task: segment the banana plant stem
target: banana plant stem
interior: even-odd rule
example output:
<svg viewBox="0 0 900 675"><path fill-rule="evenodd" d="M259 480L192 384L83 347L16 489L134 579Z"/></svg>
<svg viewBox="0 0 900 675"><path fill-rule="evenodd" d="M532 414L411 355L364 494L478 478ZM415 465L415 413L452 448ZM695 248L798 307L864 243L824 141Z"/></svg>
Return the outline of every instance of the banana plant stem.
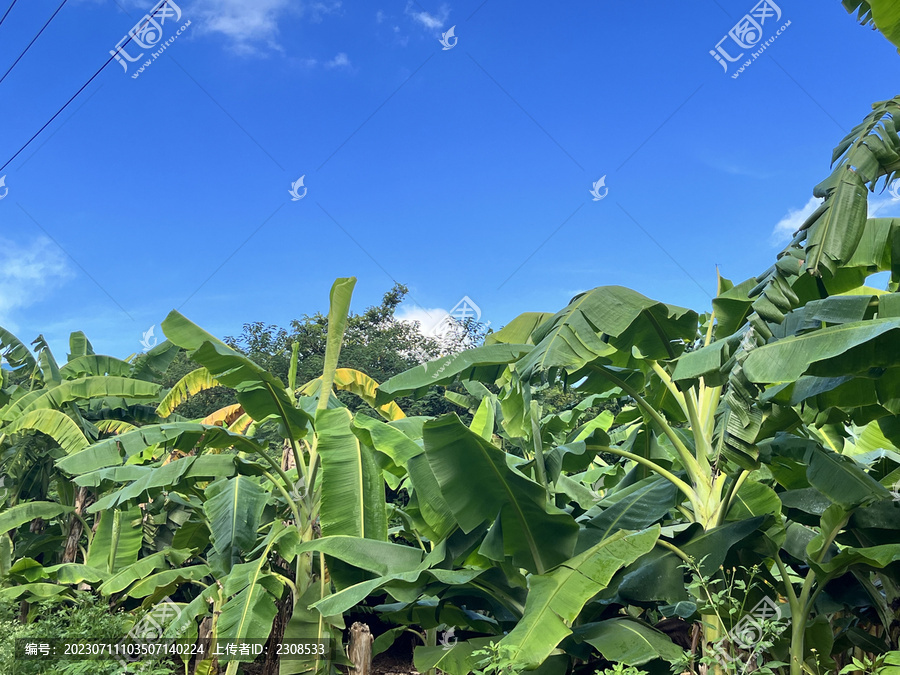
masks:
<svg viewBox="0 0 900 675"><path fill-rule="evenodd" d="M269 473L270 472L263 471L263 476L267 478L279 491L291 510L295 521L295 527L299 530L302 526L302 522L300 514L294 501L290 495L276 478Z"/></svg>
<svg viewBox="0 0 900 675"><path fill-rule="evenodd" d="M605 446L586 444L586 449L609 453L626 458L649 468L673 484L696 506L695 502L697 498L696 493L690 485L654 462L643 457L632 453Z"/></svg>
<svg viewBox="0 0 900 675"><path fill-rule="evenodd" d="M589 368L601 374L633 398L638 405L642 408L661 429L672 443L685 469L694 481L700 480L702 473L699 464L690 451L666 421L636 390L605 367L597 364L589 364Z"/></svg>

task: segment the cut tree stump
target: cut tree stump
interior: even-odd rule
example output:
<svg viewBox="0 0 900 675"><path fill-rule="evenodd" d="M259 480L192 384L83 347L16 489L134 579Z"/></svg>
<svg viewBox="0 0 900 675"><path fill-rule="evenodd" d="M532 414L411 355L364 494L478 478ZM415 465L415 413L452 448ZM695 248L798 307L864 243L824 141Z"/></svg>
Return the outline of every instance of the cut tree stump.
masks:
<svg viewBox="0 0 900 675"><path fill-rule="evenodd" d="M371 675L372 657L372 645L374 638L371 634L369 627L365 624L356 621L351 627L348 649L348 656L353 665L351 672L355 675Z"/></svg>

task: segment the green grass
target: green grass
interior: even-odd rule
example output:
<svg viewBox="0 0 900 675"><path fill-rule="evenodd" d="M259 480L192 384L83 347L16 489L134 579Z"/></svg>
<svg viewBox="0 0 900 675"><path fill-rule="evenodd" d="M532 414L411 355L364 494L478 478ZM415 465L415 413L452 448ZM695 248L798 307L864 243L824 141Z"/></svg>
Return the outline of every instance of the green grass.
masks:
<svg viewBox="0 0 900 675"><path fill-rule="evenodd" d="M78 592L74 602L57 600L44 602L32 606L28 623L23 624L18 621L19 607L18 602L0 601L0 675L119 675L126 672L147 675L174 675L181 672L170 666L146 662L140 665L141 669L126 671L123 666L112 660L68 661L14 661L14 645L17 638L82 640L89 639L119 640L131 629L134 619L128 614L121 612L112 613L104 602L85 592Z"/></svg>

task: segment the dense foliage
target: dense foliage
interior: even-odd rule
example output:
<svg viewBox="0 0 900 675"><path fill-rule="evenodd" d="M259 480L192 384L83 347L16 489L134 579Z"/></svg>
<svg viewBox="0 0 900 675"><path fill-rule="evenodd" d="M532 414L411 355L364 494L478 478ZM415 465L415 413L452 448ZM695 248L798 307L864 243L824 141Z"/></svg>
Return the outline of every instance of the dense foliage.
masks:
<svg viewBox="0 0 900 675"><path fill-rule="evenodd" d="M215 640L345 640L349 617L362 617L376 629L375 653L414 634L416 668L451 673L579 672L638 673L899 673L900 661L900 219L867 218L867 196L900 172L899 97L879 104L834 150L832 172L812 192L823 200L767 271L737 284L720 276L713 306L703 315L614 285L583 292L556 313L524 312L495 334L465 325L452 343L438 344L393 318L403 287L360 316L348 313L355 279L336 280L326 315L305 316L286 329L249 323L240 337L221 341L174 310L161 325L167 339L144 355L123 360L96 354L84 334L72 333L66 364L60 365L41 336L29 346L0 328L0 351L10 367L0 371L0 636L88 631L82 617L97 617L90 630L126 632L160 602L177 609L163 631L191 645ZM185 673L326 671L347 660L337 647L330 662L202 656L184 659ZM890 36L891 9L885 3L844 3ZM77 608L52 622L48 606ZM873 287L872 275L887 273L886 288Z"/></svg>

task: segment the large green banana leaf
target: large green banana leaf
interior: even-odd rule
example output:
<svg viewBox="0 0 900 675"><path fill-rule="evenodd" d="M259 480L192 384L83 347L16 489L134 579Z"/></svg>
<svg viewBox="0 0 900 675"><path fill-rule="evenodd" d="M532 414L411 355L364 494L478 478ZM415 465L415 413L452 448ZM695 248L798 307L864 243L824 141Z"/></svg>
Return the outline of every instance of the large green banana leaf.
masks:
<svg viewBox="0 0 900 675"><path fill-rule="evenodd" d="M60 368L60 376L64 379L70 379L88 376L104 376L129 377L132 372L132 365L126 361L104 355L86 354L74 358Z"/></svg>
<svg viewBox="0 0 900 675"><path fill-rule="evenodd" d="M727 521L737 521L756 516L772 514L779 518L782 510L782 502L778 494L769 486L751 479L744 482L733 496L726 518Z"/></svg>
<svg viewBox="0 0 900 675"><path fill-rule="evenodd" d="M14 370L24 366L26 372L33 372L37 365L37 362L28 347L23 343L13 334L0 326L0 353L3 357Z"/></svg>
<svg viewBox="0 0 900 675"><path fill-rule="evenodd" d="M191 553L186 550L168 549L141 558L117 571L102 584L98 589L101 594L106 596L123 591L135 583L150 576L151 574L168 566L168 562L177 567L190 557Z"/></svg>
<svg viewBox="0 0 900 675"><path fill-rule="evenodd" d="M458 526L453 511L444 495L426 456L421 454L407 460L407 468L411 485L410 501L406 511L416 520L418 529L433 541L443 541Z"/></svg>
<svg viewBox="0 0 900 675"><path fill-rule="evenodd" d="M415 367L391 378L379 386L375 404L381 405L400 397L407 396L419 397L430 391L434 385L444 385L453 382L458 375L464 379L492 383L500 376L508 365L533 349L531 345L491 344L447 356Z"/></svg>
<svg viewBox="0 0 900 675"><path fill-rule="evenodd" d="M122 465L124 460L160 443L185 452L195 449L218 449L232 447L246 453L258 453L263 451L261 446L251 438L231 432L222 427L195 423L178 422L140 427L126 433L100 441L81 451L70 455L57 461L57 466L68 473L76 475L92 472L103 468Z"/></svg>
<svg viewBox="0 0 900 675"><path fill-rule="evenodd" d="M94 584L101 583L109 578L109 573L104 570L93 568L85 564L75 563L63 563L45 568L45 572L58 583L62 584L73 585L88 582Z"/></svg>
<svg viewBox="0 0 900 675"><path fill-rule="evenodd" d="M369 417L357 415L351 428L363 442L388 458L383 467L383 473L386 477L390 473L399 479L408 474L409 478L407 485L410 501L406 511L416 524L417 530L433 541L443 541L457 526L453 513L446 501L421 447L397 427Z"/></svg>
<svg viewBox="0 0 900 675"><path fill-rule="evenodd" d="M231 641L237 643L242 641L263 640L270 634L273 621L277 613L276 601L280 598L283 591L283 583L274 575L266 571L267 556L263 555L259 559L234 566L224 582L224 593L229 599L223 606L217 624L218 638L223 641ZM237 671L241 660L236 659L228 662L225 675L234 675ZM242 660L253 660L252 656Z"/></svg>
<svg viewBox="0 0 900 675"><path fill-rule="evenodd" d="M355 277L336 279L331 288L330 295L327 336L319 400L317 406L318 410L325 409L332 392L335 373L338 363L349 311L352 293L357 281Z"/></svg>
<svg viewBox="0 0 900 675"><path fill-rule="evenodd" d="M887 367L900 363L900 352L894 348L900 335L900 319L887 318L837 325L797 336L788 337L752 350L743 365L744 373L751 382L763 383L792 382L804 374L827 377L859 373L876 366Z"/></svg>
<svg viewBox="0 0 900 675"><path fill-rule="evenodd" d="M312 606L324 616L340 615L350 609L376 590L383 587L400 599L409 602L414 601L425 589L428 584L434 582L444 585L463 585L482 574L484 570L476 569L446 570L430 567L443 561L440 547L423 559L423 552L419 549L381 541L342 536L333 536L307 542L298 547L298 552L318 551L347 564L377 575L377 578L364 580L315 602Z"/></svg>
<svg viewBox="0 0 900 675"><path fill-rule="evenodd" d="M456 415L451 414L425 424L423 430L426 457L440 488L440 492L464 533L488 525L490 529L481 548L483 554L498 560L510 555L515 564L539 574L568 559L573 553L578 526L570 515L550 505L544 488L508 465L505 453L463 425ZM431 498L420 489L418 495L420 501Z"/></svg>
<svg viewBox="0 0 900 675"><path fill-rule="evenodd" d="M808 464L807 475L810 484L836 504L848 510L858 506L868 504L880 499L891 498L887 489L871 476L853 459L836 453L815 448L807 459Z"/></svg>
<svg viewBox="0 0 900 675"><path fill-rule="evenodd" d="M54 387L38 390L13 402L1 411L0 418L7 421L34 410L43 409L60 409L66 402L78 400L88 400L101 397L119 397L141 399L151 399L157 396L161 387L157 384L124 377L110 376L89 376L71 380L67 380Z"/></svg>
<svg viewBox="0 0 900 675"><path fill-rule="evenodd" d="M90 513L118 507L130 501L143 500L154 497L162 491L173 492L187 489L188 486L181 483L195 483L200 480L210 481L222 478L231 478L237 473L254 476L262 475L263 467L230 454L183 457L158 467L140 466L128 466L106 469L76 477L75 482L79 484L134 481L129 485L105 495L87 509Z"/></svg>
<svg viewBox="0 0 900 675"><path fill-rule="evenodd" d="M834 274L836 268L850 259L861 237L866 221L866 187L863 179L854 168L846 165L840 173L835 190L828 200L830 207L824 213L811 227L807 239L805 269L816 275L820 275L827 270L829 276Z"/></svg>
<svg viewBox="0 0 900 675"><path fill-rule="evenodd" d="M487 647L494 639L490 637L483 637L464 641L460 640L456 644L448 645L439 645L432 647L423 645L416 648L414 654L414 664L417 670L421 673L436 669L447 675L469 675L473 670L477 657L473 656L473 652Z"/></svg>
<svg viewBox="0 0 900 675"><path fill-rule="evenodd" d="M425 555L422 549L389 542L343 535L325 537L301 544L298 548L298 552L318 551L354 566L381 576L386 576L397 573L412 571L420 568Z"/></svg>
<svg viewBox="0 0 900 675"><path fill-rule="evenodd" d="M295 439L305 435L311 419L306 412L296 407L286 391L283 383L248 358L240 354L177 312L173 310L161 324L168 339L189 352L190 357L208 370L211 376L220 383L235 390L238 401L249 415L258 422L273 416L279 417L287 426Z"/></svg>
<svg viewBox="0 0 900 675"><path fill-rule="evenodd" d="M75 359L84 356L94 355L94 350L90 341L82 331L75 331L70 333L69 344L70 353L67 356L67 360L70 362Z"/></svg>
<svg viewBox="0 0 900 675"><path fill-rule="evenodd" d="M847 548L843 550L827 562L821 563L810 562L810 566L821 576L837 576L854 567L875 568L880 569L900 560L900 544L888 544L863 548Z"/></svg>
<svg viewBox="0 0 900 675"><path fill-rule="evenodd" d="M190 581L199 581L211 574L210 566L203 564L198 564L185 567L181 567L152 574L143 577L128 590L128 596L136 598L142 598L152 595L159 594L160 590L183 584Z"/></svg>
<svg viewBox="0 0 900 675"><path fill-rule="evenodd" d="M4 429L4 434L12 434L27 430L35 430L52 437L66 453L71 454L80 452L87 448L90 444L79 426L67 415L59 411L51 409L32 410L32 411L18 417Z"/></svg>
<svg viewBox="0 0 900 675"><path fill-rule="evenodd" d="M871 21L887 39L900 49L900 7L892 0L843 0L843 4L849 13L857 12L860 20L865 23Z"/></svg>
<svg viewBox="0 0 900 675"><path fill-rule="evenodd" d="M368 416L357 415L353 420L351 429L362 442L387 457L394 468L402 470L401 477L405 472L408 461L424 452L423 448L396 427Z"/></svg>
<svg viewBox="0 0 900 675"><path fill-rule="evenodd" d="M87 565L110 573L114 573L135 563L139 554L143 538L142 511L136 506L126 511L105 511L101 513L99 524L91 540L86 561Z"/></svg>
<svg viewBox="0 0 900 675"><path fill-rule="evenodd" d="M615 495L616 501L609 503L600 502L598 508L588 511L587 515L592 517L586 523L586 528L579 533L578 548L579 552L591 547L620 530L643 530L659 520L678 504L680 493L675 485L663 478L649 478Z"/></svg>
<svg viewBox="0 0 900 675"><path fill-rule="evenodd" d="M672 603L688 599L683 580L682 561L673 551L657 549L624 572L617 590L619 595L626 600L644 602L663 600ZM764 515L744 520L730 523L702 532L687 533L687 542L676 541L676 545L685 553L696 561L704 574L711 574L723 563L728 552L735 544L755 532L765 520Z"/></svg>
<svg viewBox="0 0 900 675"><path fill-rule="evenodd" d="M532 344L531 337L537 328L547 320L553 317L553 313L537 312L526 312L515 318L498 331L489 334L485 337L484 344L487 345L499 343L512 344Z"/></svg>
<svg viewBox="0 0 900 675"><path fill-rule="evenodd" d="M659 526L635 533L618 532L557 568L545 574L531 576L524 614L516 626L500 643L511 647L515 661L527 668L534 668L540 665L560 642L572 632L570 626L589 599L606 587L616 572L652 550L659 536Z"/></svg>
<svg viewBox="0 0 900 675"><path fill-rule="evenodd" d="M681 657L684 651L672 642L665 634L640 621L629 618L616 618L581 626L575 631L577 638L592 645L603 657L612 662L621 663L631 666L638 666L659 658L672 662Z"/></svg>
<svg viewBox="0 0 900 675"><path fill-rule="evenodd" d="M373 579L362 581L347 587L310 605L325 617L340 615L347 612L378 589L384 589L397 600L404 602L412 602L430 588L430 595L436 592L434 584L438 587L463 586L483 574L486 570L469 568L449 570L436 568L425 568L406 572L400 572Z"/></svg>
<svg viewBox="0 0 900 675"><path fill-rule="evenodd" d="M799 463L800 470L806 466L803 476L809 484L832 502L848 510L890 497L888 490L866 472L862 465L850 457L823 449L814 441L779 433L773 440L760 444L765 454L793 460ZM775 465L775 479L784 483ZM806 485L784 485L790 488L806 487Z"/></svg>
<svg viewBox="0 0 900 675"><path fill-rule="evenodd" d="M68 587L57 584L38 582L11 586L0 590L0 600L16 600L23 599L29 602L40 602L69 592Z"/></svg>
<svg viewBox="0 0 900 675"><path fill-rule="evenodd" d="M635 348L644 356L655 360L674 358L683 351L684 340L693 340L697 332L697 314L690 310L654 301L632 290L617 286L594 288L573 298L568 306L540 325L531 336L536 346L528 355L517 363L518 370L526 377L539 372L560 369L572 373L600 357L611 357L618 349L627 361Z"/></svg>
<svg viewBox="0 0 900 675"><path fill-rule="evenodd" d="M0 512L0 536L23 525L37 518L48 519L55 517L63 513L72 512L72 507L50 502L33 501L16 505Z"/></svg>
<svg viewBox="0 0 900 675"><path fill-rule="evenodd" d="M322 469L321 527L323 535L348 535L383 540L387 540L387 522L384 485L370 448L359 441L351 429L352 414L344 408L319 410L316 417L317 447L321 459Z"/></svg>
<svg viewBox="0 0 900 675"><path fill-rule="evenodd" d="M158 381L181 351L179 346L168 340L164 340L135 360L129 358L129 362L135 363L132 378L151 381Z"/></svg>
<svg viewBox="0 0 900 675"><path fill-rule="evenodd" d="M251 478L238 475L233 478L214 481L206 488L203 509L209 523L214 548L218 554L235 563L240 557L240 553L249 551L255 546L260 519L269 493Z"/></svg>

